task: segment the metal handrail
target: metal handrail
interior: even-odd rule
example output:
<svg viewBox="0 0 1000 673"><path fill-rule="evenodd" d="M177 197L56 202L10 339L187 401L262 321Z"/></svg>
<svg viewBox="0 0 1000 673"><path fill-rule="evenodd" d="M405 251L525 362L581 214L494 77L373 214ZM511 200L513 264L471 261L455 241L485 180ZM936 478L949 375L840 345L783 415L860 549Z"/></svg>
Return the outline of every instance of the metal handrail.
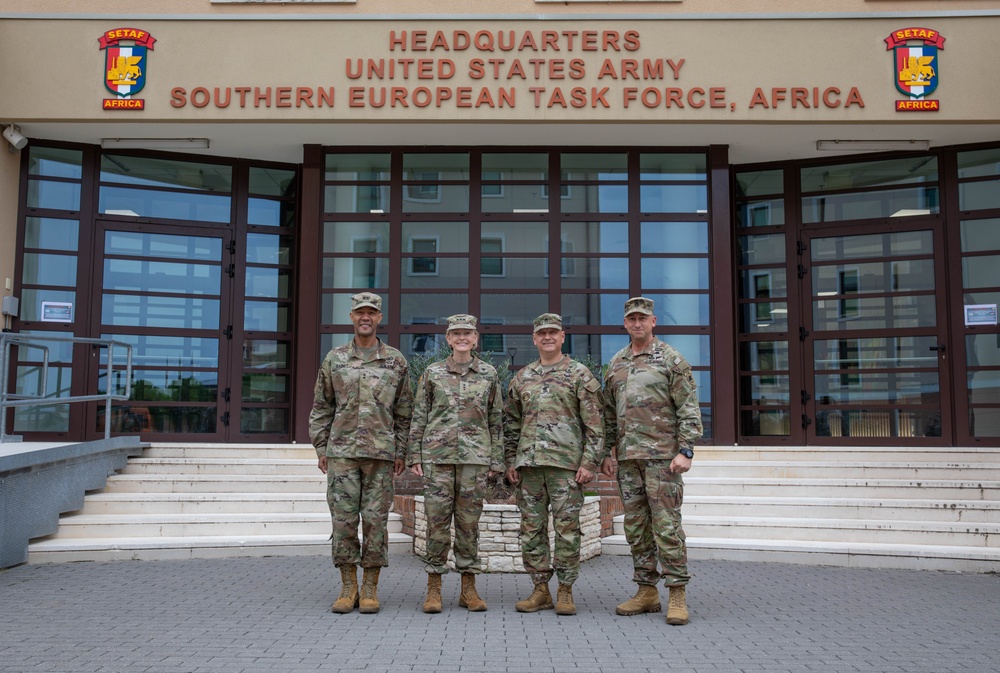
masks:
<svg viewBox="0 0 1000 673"><path fill-rule="evenodd" d="M105 401L105 439L110 439L111 421L111 405L113 401L126 401L131 397L132 375L132 345L109 339L30 335L3 331L0 335L0 398L0 444L9 441L21 441L19 436L7 435L6 430L7 409L11 407L51 405L87 401ZM49 347L43 344L53 342L87 344L108 349L106 375L106 393L100 394L71 396L52 398L47 397L49 352ZM44 354L40 384L41 390L36 394L19 394L7 390L10 378L11 348L16 346L41 350ZM126 384L124 394L116 395L112 393L112 385L116 347L124 347L126 354L125 374Z"/></svg>

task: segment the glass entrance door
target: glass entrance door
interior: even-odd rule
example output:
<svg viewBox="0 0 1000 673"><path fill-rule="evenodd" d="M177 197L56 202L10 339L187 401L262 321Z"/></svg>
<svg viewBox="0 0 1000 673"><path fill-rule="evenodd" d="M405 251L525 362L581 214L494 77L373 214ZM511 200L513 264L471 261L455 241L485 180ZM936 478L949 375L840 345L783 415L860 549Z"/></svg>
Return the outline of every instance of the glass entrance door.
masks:
<svg viewBox="0 0 1000 673"><path fill-rule="evenodd" d="M229 315L233 268L231 236L227 231L209 232L205 228L137 226L99 223L95 243L94 287L99 289L92 314L91 333L131 344L133 351L133 378L130 399L113 407L110 419L112 432L166 440L196 439L200 441L224 440L229 419L229 365L233 340ZM92 351L87 373L100 391L107 389L105 351ZM103 436L106 421L103 405L93 404L88 411L88 437ZM114 389L124 390L124 355L116 355L115 380L110 382Z"/></svg>
<svg viewBox="0 0 1000 673"><path fill-rule="evenodd" d="M944 283L946 275L940 226L935 224L920 229L920 225L873 227L854 235L826 235L816 230L805 236L804 265L800 269L805 325L801 333L805 363L803 401L807 441L811 443L913 443L950 444L952 433L952 415L948 396L941 393L950 389Z"/></svg>

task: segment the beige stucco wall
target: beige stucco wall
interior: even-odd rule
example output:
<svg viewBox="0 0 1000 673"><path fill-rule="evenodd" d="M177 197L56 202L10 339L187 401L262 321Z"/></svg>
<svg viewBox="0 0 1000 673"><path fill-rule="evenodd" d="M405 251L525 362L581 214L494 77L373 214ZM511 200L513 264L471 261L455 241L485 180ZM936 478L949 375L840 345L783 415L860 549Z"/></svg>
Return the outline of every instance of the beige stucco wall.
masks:
<svg viewBox="0 0 1000 673"><path fill-rule="evenodd" d="M3 140L3 145L0 149L0 297L13 294L7 284L13 287L14 275L17 203L20 153L7 152L7 142ZM0 328L5 322L0 319Z"/></svg>
<svg viewBox="0 0 1000 673"><path fill-rule="evenodd" d="M505 21L483 20L342 21L0 20L1 116L20 121L217 121L557 121L659 121L795 123L836 122L909 122L893 106L902 96L892 84L893 61L884 41L894 30L918 24L933 28L947 39L940 57L940 84L932 97L946 99L934 122L995 122L1000 80L992 74L988 48L1000 27L1000 18L778 20L644 21L639 19L594 21ZM100 102L111 95L103 87L103 63L97 40L105 31L121 25L139 27L157 38L146 69L145 108L142 112L104 111ZM368 65L369 59L396 66L395 76L350 78L351 69ZM646 62L662 66L662 75L637 78L622 74L626 61L634 61L641 75ZM407 104L372 106L370 89L395 91ZM401 59L426 59L428 77L403 76ZM473 37L472 46L454 49L456 32ZM595 49L582 48L583 31L597 34ZM433 103L422 107L412 98L420 87ZM333 89L334 106L319 103L319 92ZM413 50L413 31L426 31L422 49ZM267 103L254 104L254 88L268 91ZM557 35L556 48L542 48L545 33ZM500 38L516 41L515 49L500 49ZM445 46L428 49L438 30ZM580 31L571 47L562 31ZM571 105L574 88L581 94L582 107ZM457 106L465 87L472 105ZM552 102L557 87L566 103ZM665 105L670 93L678 97L676 104ZM436 104L441 89L451 96ZM240 87L249 93L240 105ZM794 89L803 99L793 105ZM510 74L516 60L522 71Z"/></svg>

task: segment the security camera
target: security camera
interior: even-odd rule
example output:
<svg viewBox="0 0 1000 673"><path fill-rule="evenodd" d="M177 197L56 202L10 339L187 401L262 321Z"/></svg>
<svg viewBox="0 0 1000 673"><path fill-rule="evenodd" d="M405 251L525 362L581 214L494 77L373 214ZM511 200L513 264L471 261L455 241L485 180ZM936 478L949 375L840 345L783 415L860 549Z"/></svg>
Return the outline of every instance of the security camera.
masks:
<svg viewBox="0 0 1000 673"><path fill-rule="evenodd" d="M3 136L15 150L19 150L25 147L29 140L19 132L19 128L12 124L7 126L3 132Z"/></svg>

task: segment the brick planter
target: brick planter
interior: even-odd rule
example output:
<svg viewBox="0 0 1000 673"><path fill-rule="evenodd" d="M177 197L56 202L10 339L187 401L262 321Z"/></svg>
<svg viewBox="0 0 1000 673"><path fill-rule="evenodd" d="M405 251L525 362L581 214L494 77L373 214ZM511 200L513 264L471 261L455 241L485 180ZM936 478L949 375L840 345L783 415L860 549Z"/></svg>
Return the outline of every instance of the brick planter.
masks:
<svg viewBox="0 0 1000 673"><path fill-rule="evenodd" d="M521 518L519 508L512 504L494 504L486 503L479 524L480 534L479 552L484 572L524 572L519 536ZM581 560L585 561L601 554L601 498L597 496L586 496L581 514ZM423 558L426 552L426 537L427 527L423 496L414 496L414 553ZM551 545L554 535L550 517L549 531ZM449 563L453 568L454 557L449 553Z"/></svg>

